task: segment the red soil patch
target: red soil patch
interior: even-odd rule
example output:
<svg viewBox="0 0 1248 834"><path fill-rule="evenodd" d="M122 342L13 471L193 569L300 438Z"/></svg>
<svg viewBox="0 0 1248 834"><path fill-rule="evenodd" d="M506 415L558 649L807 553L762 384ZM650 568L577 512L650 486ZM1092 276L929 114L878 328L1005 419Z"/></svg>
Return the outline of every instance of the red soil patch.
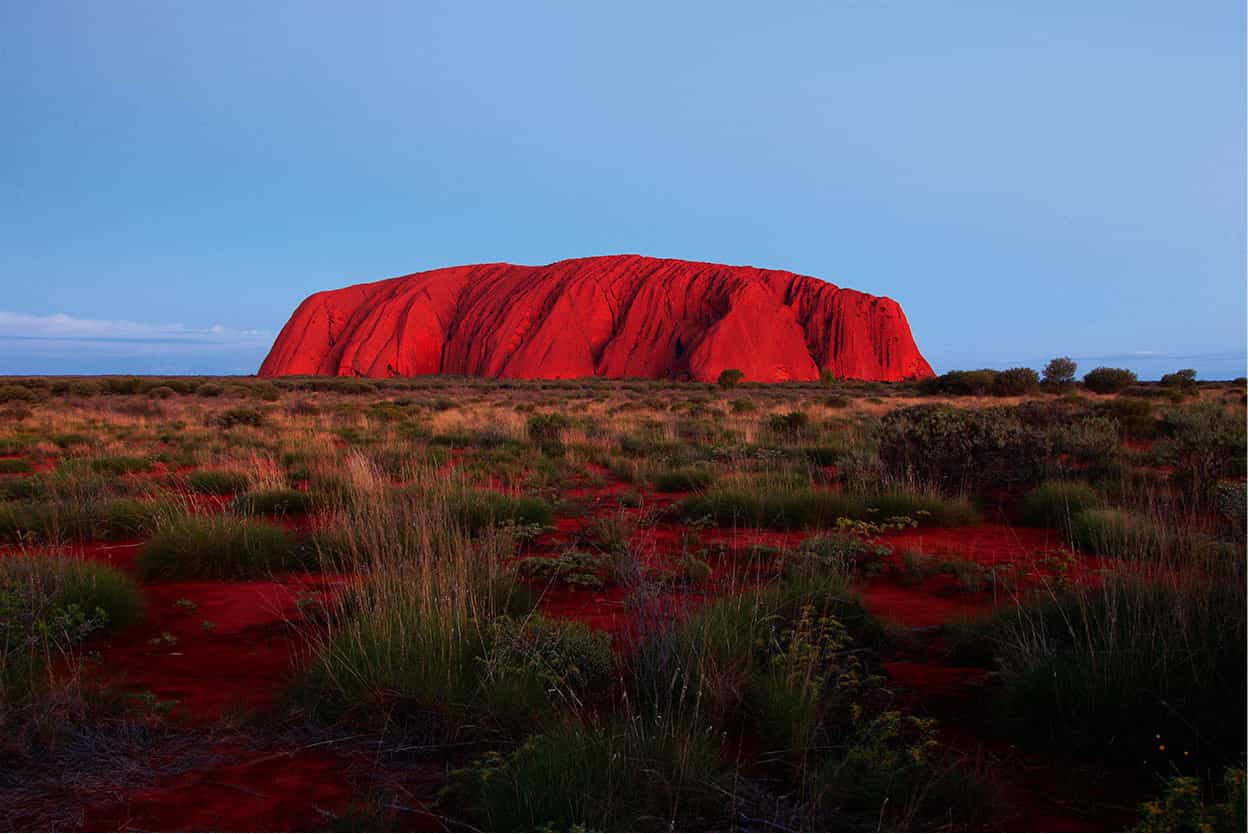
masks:
<svg viewBox="0 0 1248 834"><path fill-rule="evenodd" d="M857 587L868 610L875 616L912 629L929 629L938 627L946 623L986 613L992 610L993 602L982 595L944 595L936 593L929 587L921 585L910 587L904 586L891 579L874 579Z"/></svg>
<svg viewBox="0 0 1248 834"><path fill-rule="evenodd" d="M881 667L891 681L900 686L927 695L952 696L965 696L970 690L980 687L986 682L987 672L983 669L963 667L953 667L940 664L898 660L881 662Z"/></svg>
<svg viewBox="0 0 1248 834"><path fill-rule="evenodd" d="M344 777L346 760L329 752L268 753L221 748L216 751L236 761L199 768L178 775L160 785L135 791L117 803L87 810L83 828L87 830L222 831L300 831L324 829L330 814L339 813L352 802L352 789Z"/></svg>
<svg viewBox="0 0 1248 834"><path fill-rule="evenodd" d="M109 680L128 691L151 691L160 701L178 700L177 711L198 722L216 719L227 709L262 710L272 706L290 674L293 659L301 643L289 622L299 617L298 602L301 596L317 596L332 592L339 580L311 574L286 576L278 579L235 582L171 582L144 586L147 615L144 623L120 635L103 651L105 672ZM176 604L182 599L189 600L195 607ZM214 625L206 630L204 620Z"/></svg>
<svg viewBox="0 0 1248 834"><path fill-rule="evenodd" d="M897 552L914 551L933 556L957 556L987 565L993 565L1005 562L1030 564L1067 548L1065 540L1059 532L1053 530L1017 527L998 524L983 524L974 527L956 528L917 528L884 534L880 539L880 543L890 546Z"/></svg>

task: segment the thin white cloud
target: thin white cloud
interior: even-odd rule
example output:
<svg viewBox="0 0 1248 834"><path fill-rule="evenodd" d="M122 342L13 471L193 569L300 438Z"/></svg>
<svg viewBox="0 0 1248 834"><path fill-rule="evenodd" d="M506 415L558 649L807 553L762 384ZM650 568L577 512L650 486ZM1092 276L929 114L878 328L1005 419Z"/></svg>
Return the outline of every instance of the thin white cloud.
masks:
<svg viewBox="0 0 1248 834"><path fill-rule="evenodd" d="M204 346L246 347L270 342L273 334L264 330L235 329L216 324L206 328L192 328L180 323L159 324L122 320L108 320L79 318L60 313L49 315L37 315L0 311L0 340L60 342L181 344Z"/></svg>

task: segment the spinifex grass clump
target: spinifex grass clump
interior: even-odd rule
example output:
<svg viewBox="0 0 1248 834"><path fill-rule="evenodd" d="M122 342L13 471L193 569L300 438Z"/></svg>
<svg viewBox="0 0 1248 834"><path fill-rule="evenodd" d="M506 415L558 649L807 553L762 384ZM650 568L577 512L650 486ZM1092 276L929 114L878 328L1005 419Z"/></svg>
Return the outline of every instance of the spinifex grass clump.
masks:
<svg viewBox="0 0 1248 834"><path fill-rule="evenodd" d="M664 471L655 475L653 481L656 491L665 493L680 492L691 492L705 489L710 486L714 479L714 473L706 469L685 468Z"/></svg>
<svg viewBox="0 0 1248 834"><path fill-rule="evenodd" d="M509 529L483 526L472 536L454 514L454 498L460 494L431 472L423 473L417 485L422 500L413 501L410 494L378 488L365 469L356 473L355 489L362 493L340 507L335 525L340 557L357 568L327 631L314 635L311 662L298 687L302 699L320 712L345 715L367 724L412 720L423 715L422 727L436 734L438 726L451 733L470 716L476 726L493 721L505 726L534 721L535 716L550 714L552 703L576 703L605 680L605 637L592 635L579 626L552 624L529 616L532 603L505 566L514 551ZM429 714L442 717L430 727Z"/></svg>
<svg viewBox="0 0 1248 834"><path fill-rule="evenodd" d="M150 540L139 555L137 566L141 577L148 580L191 579L240 579L266 576L278 571L304 567L302 552L296 548L294 538L282 528L229 515L216 516L183 516L162 527Z"/></svg>
<svg viewBox="0 0 1248 834"><path fill-rule="evenodd" d="M188 488L193 492L211 495L228 495L245 491L249 487L250 479L245 473L223 470L201 470L189 474L186 479Z"/></svg>
<svg viewBox="0 0 1248 834"><path fill-rule="evenodd" d="M171 503L159 500L141 501L136 499L114 498L115 499L60 500L18 503L0 506L0 541L36 543L56 543L91 540L117 540L138 537L152 533L164 519L175 512Z"/></svg>
<svg viewBox="0 0 1248 834"><path fill-rule="evenodd" d="M962 526L976 523L980 517L972 504L963 498L947 498L895 490L864 494L815 488L803 480L773 477L724 479L714 484L702 495L686 499L679 505L684 518L693 521L707 517L720 527L756 527L784 530L835 528L839 519L884 523L903 518L920 525Z"/></svg>
<svg viewBox="0 0 1248 834"><path fill-rule="evenodd" d="M540 498L524 496L517 497L486 490L457 490L444 497L445 504L452 520L462 529L472 534L478 533L491 526L508 523L521 526L535 525L540 526L549 524L552 519L552 509L549 503Z"/></svg>
<svg viewBox="0 0 1248 834"><path fill-rule="evenodd" d="M457 774L460 780L450 794L484 830L511 831L553 830L618 831L727 829L732 818L728 801L731 775L720 754L720 738L709 725L682 728L666 718L620 715L586 723L567 722L543 734L532 736L509 754L494 753Z"/></svg>
<svg viewBox="0 0 1248 834"><path fill-rule="evenodd" d="M982 657L995 656L1005 688L1001 701L1002 713L1016 730L1035 741L1088 752L1110 759L1188 765L1192 762L1226 763L1241 754L1245 725L1246 626L1243 560L1209 563L1176 576L1169 569L1155 576L1114 577L1095 587L1079 585L1037 595L1030 603L972 627L963 625L960 644L973 647L972 636L991 649L976 652Z"/></svg>
<svg viewBox="0 0 1248 834"><path fill-rule="evenodd" d="M117 570L96 563L52 554L30 554L0 559L0 728L9 728L24 711L53 707L52 700L39 697L59 681L52 668L56 663L70 668L60 670L59 680L65 686L78 662L77 647L88 637L100 631L121 629L138 622L144 614L140 592L132 579Z"/></svg>
<svg viewBox="0 0 1248 834"><path fill-rule="evenodd" d="M291 489L274 489L243 493L236 496L232 504L232 510L244 515L286 515L307 513L313 509L313 497L308 493Z"/></svg>
<svg viewBox="0 0 1248 834"><path fill-rule="evenodd" d="M1020 499L1016 513L1020 522L1028 526L1070 529L1073 519L1086 510L1096 509L1102 506L1103 500L1097 491L1091 486L1082 482L1050 481L1032 490Z"/></svg>
<svg viewBox="0 0 1248 834"><path fill-rule="evenodd" d="M1170 538L1151 518L1116 509L1086 509L1072 516L1069 526L1072 545L1085 552L1136 560L1159 559L1167 552L1167 546Z"/></svg>

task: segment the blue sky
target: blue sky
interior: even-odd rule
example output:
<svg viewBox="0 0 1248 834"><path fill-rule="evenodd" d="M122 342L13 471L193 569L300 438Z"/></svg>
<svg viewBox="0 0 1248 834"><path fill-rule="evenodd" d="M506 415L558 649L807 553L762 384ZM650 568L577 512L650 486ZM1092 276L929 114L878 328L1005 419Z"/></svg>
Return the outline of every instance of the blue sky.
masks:
<svg viewBox="0 0 1248 834"><path fill-rule="evenodd" d="M0 321L0 372L252 372L296 303L312 291L451 264L494 261L541 264L568 257L625 252L789 269L901 300L921 348L937 369L1041 362L1053 355L1134 367L1145 376L1192 365L1207 377L1241 376L1245 362L1245 22L1242 2L823 2L337 3L0 0Z"/></svg>

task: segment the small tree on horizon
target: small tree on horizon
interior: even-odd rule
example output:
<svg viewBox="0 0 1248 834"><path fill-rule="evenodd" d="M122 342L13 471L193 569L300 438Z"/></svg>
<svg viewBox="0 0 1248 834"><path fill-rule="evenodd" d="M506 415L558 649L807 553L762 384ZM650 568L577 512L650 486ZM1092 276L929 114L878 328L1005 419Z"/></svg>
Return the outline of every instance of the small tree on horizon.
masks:
<svg viewBox="0 0 1248 834"><path fill-rule="evenodd" d="M737 369L724 369L718 377L718 384L720 388L726 390L734 388L744 377L743 371Z"/></svg>
<svg viewBox="0 0 1248 834"><path fill-rule="evenodd" d="M1058 357L1050 360L1043 370L1043 384L1054 387L1063 388L1070 386L1074 381L1078 365L1069 357Z"/></svg>

